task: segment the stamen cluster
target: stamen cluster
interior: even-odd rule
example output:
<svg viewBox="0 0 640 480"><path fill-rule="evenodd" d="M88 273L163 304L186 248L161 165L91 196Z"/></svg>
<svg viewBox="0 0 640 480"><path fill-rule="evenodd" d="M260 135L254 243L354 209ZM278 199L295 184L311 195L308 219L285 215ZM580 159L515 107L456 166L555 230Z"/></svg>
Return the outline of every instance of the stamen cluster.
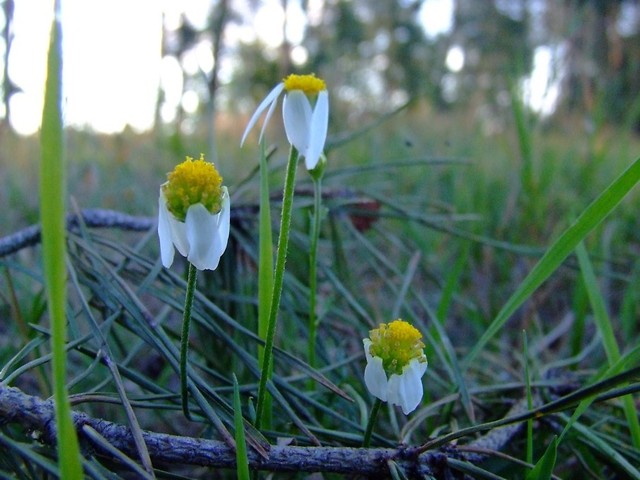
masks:
<svg viewBox="0 0 640 480"><path fill-rule="evenodd" d="M421 333L414 327L410 324L402 320L395 320L387 324L381 324L378 329L374 329L370 331L370 336L371 342L370 351L370 355L382 358L384 371L388 374L401 374L404 367L409 364L410 360L415 358L419 359L424 357L424 346Z"/></svg>
<svg viewBox="0 0 640 480"><path fill-rule="evenodd" d="M199 161L187 156L185 161L175 167L172 172L168 174L168 181L162 187L167 203L167 208L177 220L184 222L190 206L200 203L212 214L218 213L222 206L222 183L223 179L213 164L204 160L204 156L202 154Z"/></svg>
<svg viewBox="0 0 640 480"><path fill-rule="evenodd" d="M298 90L308 95L316 95L320 92L326 90L326 85L324 81L313 74L301 75L291 74L283 80L285 90L289 92L291 91Z"/></svg>

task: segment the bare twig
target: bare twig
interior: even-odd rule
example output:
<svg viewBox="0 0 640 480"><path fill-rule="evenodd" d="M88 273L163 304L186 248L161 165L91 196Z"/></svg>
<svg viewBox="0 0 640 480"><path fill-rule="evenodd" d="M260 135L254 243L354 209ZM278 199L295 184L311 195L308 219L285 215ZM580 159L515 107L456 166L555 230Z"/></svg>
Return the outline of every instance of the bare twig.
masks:
<svg viewBox="0 0 640 480"><path fill-rule="evenodd" d="M68 214L66 218L67 230L76 231L81 223L91 228L114 228L122 230L143 232L155 227L157 221L155 217L129 215L119 211L104 209L82 209L79 214ZM0 238L0 258L17 252L24 248L34 246L40 243L40 224L35 224L20 230L14 233ZM334 189L323 193L323 198L340 199L344 202L359 205L362 201L357 192L349 189ZM254 217L258 209L258 205L246 204L231 208L231 219L232 223L248 217ZM312 191L302 188L296 190L296 194L302 196L313 196Z"/></svg>
<svg viewBox="0 0 640 480"><path fill-rule="evenodd" d="M117 211L102 209L86 209L81 212L82 218L82 222L89 227L97 227L116 228L133 231L145 231L151 228L155 223L155 219L150 217L134 216L128 215ZM37 245L40 241L40 225L32 225L13 234L0 238L0 258L16 252L26 247ZM71 230L77 229L79 222L78 216L74 214L68 214L66 220L67 228Z"/></svg>
<svg viewBox="0 0 640 480"><path fill-rule="evenodd" d="M294 446L271 446L266 459L251 450L249 453L249 463L252 469L283 472L291 471L347 473L369 476L387 476L389 462L394 462L411 478L419 478L423 475L440 475L448 470L447 458L454 457L465 460L465 456L450 447L417 455L415 449L410 447L385 448L314 447ZM235 452L224 442L144 431L143 437L154 465L175 464L205 466L223 468L235 468ZM28 395L18 389L0 384L0 423L16 423L31 431L39 433L39 438L44 444L55 445L56 440L53 402ZM84 433L86 425L94 430L113 447L131 457L136 457L135 445L129 428L115 423L90 417L83 413L73 411L73 421L79 433L80 440L85 452L95 452L104 457L114 459L113 453L107 452L102 443L93 442L92 437Z"/></svg>

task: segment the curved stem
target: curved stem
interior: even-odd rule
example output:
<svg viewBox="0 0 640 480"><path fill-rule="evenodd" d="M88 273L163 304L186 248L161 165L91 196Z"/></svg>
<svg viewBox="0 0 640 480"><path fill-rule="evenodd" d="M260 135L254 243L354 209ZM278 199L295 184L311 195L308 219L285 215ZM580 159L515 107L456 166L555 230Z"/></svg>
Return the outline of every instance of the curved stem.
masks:
<svg viewBox="0 0 640 480"><path fill-rule="evenodd" d="M373 430L382 402L380 399L376 398L371 411L368 421L365 433L363 440L363 448L369 448L371 439Z"/></svg>
<svg viewBox="0 0 640 480"><path fill-rule="evenodd" d="M295 177L299 155L297 150L291 146L285 178L280 229L274 275L272 300L271 300L269 320L265 342L264 353L262 360L261 371L258 393L256 419L256 427L259 429L264 420L270 416L270 412L265 410L265 404L267 395L266 388L267 382L271 376L272 366L272 354L278 314L285 271L285 266L288 247L295 181Z"/></svg>
<svg viewBox="0 0 640 480"><path fill-rule="evenodd" d="M187 367L190 323L193 300L196 288L197 270L193 264L189 263L188 277L183 316L181 344L180 357L180 369L181 391L182 407L185 417L190 420L191 418L188 405L188 390Z"/></svg>
<svg viewBox="0 0 640 480"><path fill-rule="evenodd" d="M322 218L321 203L322 198L321 187L321 178L317 178L312 175L314 186L314 210L310 236L311 241L309 257L309 330L308 361L310 366L315 368L316 364L316 354L315 349L317 330L319 323L316 312L317 296L317 254L320 230L320 226Z"/></svg>

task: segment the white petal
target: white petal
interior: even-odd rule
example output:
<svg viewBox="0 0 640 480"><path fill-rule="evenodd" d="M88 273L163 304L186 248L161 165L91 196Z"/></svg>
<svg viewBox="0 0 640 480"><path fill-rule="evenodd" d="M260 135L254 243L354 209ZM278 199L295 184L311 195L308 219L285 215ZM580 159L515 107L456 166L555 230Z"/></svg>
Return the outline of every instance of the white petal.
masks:
<svg viewBox="0 0 640 480"><path fill-rule="evenodd" d="M367 361L368 363L373 357L370 352L370 348L372 344L372 342L369 338L365 338L364 340L363 338L363 344Z"/></svg>
<svg viewBox="0 0 640 480"><path fill-rule="evenodd" d="M217 266L221 255L220 248L220 240L217 233L218 214L212 215L202 204L198 203L190 206L187 212L185 222L187 239L189 244L188 261L194 265L198 270L214 270Z"/></svg>
<svg viewBox="0 0 640 480"><path fill-rule="evenodd" d="M161 188L159 198L158 232L160 246L162 263L165 268L171 267L174 257L174 247L172 239L170 223L168 218L170 214L166 207L166 201Z"/></svg>
<svg viewBox="0 0 640 480"><path fill-rule="evenodd" d="M405 366L401 375L393 374L389 380L389 403L401 406L402 410L405 415L413 411L419 404L423 395L423 388L421 379L427 367L426 362L419 362L418 359L414 359L406 366Z"/></svg>
<svg viewBox="0 0 640 480"><path fill-rule="evenodd" d="M168 211L168 221L171 231L171 237L174 245L181 255L187 257L189 250L189 244L186 233L186 228L185 223L178 220Z"/></svg>
<svg viewBox="0 0 640 480"><path fill-rule="evenodd" d="M221 210L217 216L217 234L219 241L220 257L226 249L228 241L230 228L230 199L227 187L222 186L222 203Z"/></svg>
<svg viewBox="0 0 640 480"><path fill-rule="evenodd" d="M368 352L371 341L365 338L364 342L365 348L365 352L367 356L367 364L365 368L364 378L367 388L371 394L383 401L387 401L388 395L387 379L385 371L384 371L382 359L378 357L372 357Z"/></svg>
<svg viewBox="0 0 640 480"><path fill-rule="evenodd" d="M324 148L326 140L328 125L329 110L328 95L327 91L321 91L318 96L311 118L309 146L305 158L305 165L308 170L312 170L316 166Z"/></svg>
<svg viewBox="0 0 640 480"><path fill-rule="evenodd" d="M307 97L302 91L294 90L286 94L283 101L283 117L286 134L289 143L295 147L301 155L306 157L309 144L312 113L311 106Z"/></svg>
<svg viewBox="0 0 640 480"><path fill-rule="evenodd" d="M274 98L269 107L265 116L259 137L258 142L259 143L261 142L266 128L270 119L271 118L276 107L278 102L278 97ZM278 91L279 95L280 91Z"/></svg>
<svg viewBox="0 0 640 480"><path fill-rule="evenodd" d="M274 87L259 105L249 121L241 139L241 146L242 146L248 135L262 113L268 107L270 107L261 130L260 139L272 112L278 97L284 88L284 83L280 83Z"/></svg>

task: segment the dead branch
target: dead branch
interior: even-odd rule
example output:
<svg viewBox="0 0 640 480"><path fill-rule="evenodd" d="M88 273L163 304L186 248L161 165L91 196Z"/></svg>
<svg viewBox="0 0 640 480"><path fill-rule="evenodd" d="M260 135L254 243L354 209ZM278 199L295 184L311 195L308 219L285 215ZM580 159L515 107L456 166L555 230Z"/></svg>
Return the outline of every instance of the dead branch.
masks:
<svg viewBox="0 0 640 480"><path fill-rule="evenodd" d="M470 454L466 455L452 447L417 454L415 448L403 446L396 448L307 447L303 446L271 446L265 459L253 451L249 451L249 464L252 469L276 472L325 472L362 475L369 477L388 476L390 462L394 462L411 478L419 478L423 475L433 475L440 479L445 472L450 473L447 463L448 457L462 460L479 459L478 455ZM154 465L176 464L225 468L236 468L235 451L223 442L199 438L195 438L145 431L143 437ZM28 431L35 433L43 444L56 445L56 439L53 401L29 395L18 389L0 384L0 424L20 424ZM71 413L84 452L93 452L99 456L115 460L83 432L85 426L93 428L114 447L132 458L137 458L135 445L129 428L109 421L93 418L83 413L75 411Z"/></svg>
<svg viewBox="0 0 640 480"><path fill-rule="evenodd" d="M123 230L136 231L145 231L150 229L155 223L155 218L139 216L132 216L116 211L104 209L86 209L81 211L80 216L73 214L67 215L66 220L67 230L76 230L81 223L89 227L98 228L118 228ZM0 238L0 258L15 253L24 248L36 245L40 242L41 236L41 230L40 225L32 225L10 235Z"/></svg>

